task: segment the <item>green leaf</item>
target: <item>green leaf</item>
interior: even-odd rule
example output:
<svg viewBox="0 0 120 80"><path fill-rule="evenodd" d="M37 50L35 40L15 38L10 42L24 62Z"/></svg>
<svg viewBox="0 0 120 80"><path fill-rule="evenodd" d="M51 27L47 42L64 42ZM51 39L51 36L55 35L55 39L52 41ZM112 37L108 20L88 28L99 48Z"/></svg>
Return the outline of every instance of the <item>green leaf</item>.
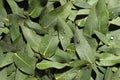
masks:
<svg viewBox="0 0 120 80"><path fill-rule="evenodd" d="M64 62L62 63L69 62L72 58L69 56L71 55L66 52L61 50L62 49L57 48L56 53L55 51L55 55L50 58L48 58L49 60L57 62L62 62L60 63Z"/></svg>
<svg viewBox="0 0 120 80"><path fill-rule="evenodd" d="M100 40L107 45L110 45L110 39L109 39L103 34L97 31L95 31L95 33Z"/></svg>
<svg viewBox="0 0 120 80"><path fill-rule="evenodd" d="M84 66L88 64L89 63L83 60L74 60L76 61L72 61L68 64L72 67L75 68Z"/></svg>
<svg viewBox="0 0 120 80"><path fill-rule="evenodd" d="M41 40L41 36L37 35L34 31L28 28L23 25L21 25L22 30L25 38L30 45L32 49L38 52L39 44Z"/></svg>
<svg viewBox="0 0 120 80"><path fill-rule="evenodd" d="M112 79L115 80L119 80L120 78L119 79L120 73L120 69L119 69L113 74Z"/></svg>
<svg viewBox="0 0 120 80"><path fill-rule="evenodd" d="M49 57L53 56L57 48L59 41L57 36L45 35L41 40L40 44L39 45L39 52L45 57Z"/></svg>
<svg viewBox="0 0 120 80"><path fill-rule="evenodd" d="M21 80L22 79L23 80L28 76L17 69L15 77L15 80Z"/></svg>
<svg viewBox="0 0 120 80"><path fill-rule="evenodd" d="M78 70L76 69L72 69L70 70L65 72L59 75L56 75L56 80L70 80L74 79L74 78L77 74Z"/></svg>
<svg viewBox="0 0 120 80"><path fill-rule="evenodd" d="M37 78L33 77L29 77L25 79L23 80L39 80Z"/></svg>
<svg viewBox="0 0 120 80"><path fill-rule="evenodd" d="M116 64L120 63L119 60L120 60L120 56L116 56L112 54L108 53L102 53L99 60L101 61L96 63L101 66L112 66Z"/></svg>
<svg viewBox="0 0 120 80"><path fill-rule="evenodd" d="M44 3L43 0L30 0L29 2L29 6L28 10L29 14L32 18L35 18L39 16L44 8L47 2L47 0L44 0Z"/></svg>
<svg viewBox="0 0 120 80"><path fill-rule="evenodd" d="M94 32L94 31L98 31L104 34L106 34L108 31L108 24L109 16L108 9L107 8L104 0L98 0L97 4L95 4L97 5L92 7L94 8L92 8L88 17L86 21L85 28L83 29L85 34L89 36L95 33Z"/></svg>
<svg viewBox="0 0 120 80"><path fill-rule="evenodd" d="M116 17L118 18L112 20L111 22L110 20L110 23L115 25L120 26L120 17Z"/></svg>
<svg viewBox="0 0 120 80"><path fill-rule="evenodd" d="M90 12L87 19L85 24L85 28L83 29L85 34L88 35L92 35L96 29L97 31L98 29L98 20L95 7L93 7Z"/></svg>
<svg viewBox="0 0 120 80"><path fill-rule="evenodd" d="M12 75L15 71L16 73L16 68L14 64L12 64L8 66L7 69L7 75Z"/></svg>
<svg viewBox="0 0 120 80"><path fill-rule="evenodd" d="M73 4L81 8L91 8L91 4L90 6L86 1L82 0L74 0Z"/></svg>
<svg viewBox="0 0 120 80"><path fill-rule="evenodd" d="M0 79L3 80L8 80L7 77L7 73L6 68L2 69L0 71Z"/></svg>
<svg viewBox="0 0 120 80"><path fill-rule="evenodd" d="M26 20L25 22L27 26L31 29L32 29L38 33L41 34L47 33L47 31L40 26L41 25L37 23L30 20Z"/></svg>
<svg viewBox="0 0 120 80"><path fill-rule="evenodd" d="M50 68L62 69L63 68L66 66L68 66L68 64L64 63L66 64L55 62L44 60L42 61L36 64L38 65L36 67L39 69L44 70Z"/></svg>
<svg viewBox="0 0 120 80"><path fill-rule="evenodd" d="M11 14L8 16L9 22L10 24L11 22L10 32L12 41L13 41L17 38L19 37L17 36L20 36L19 24L17 24L23 21L23 19L22 18L15 14Z"/></svg>
<svg viewBox="0 0 120 80"><path fill-rule="evenodd" d="M120 1L118 0L109 0L108 3L108 8L111 9L116 7L120 7Z"/></svg>
<svg viewBox="0 0 120 80"><path fill-rule="evenodd" d="M81 60L85 60L91 63L94 63L95 59L95 53L92 49L85 37L84 38L83 31L82 30L78 30L76 27L75 38L74 36L75 46L77 53L81 59Z"/></svg>
<svg viewBox="0 0 120 80"><path fill-rule="evenodd" d="M64 19L65 19L69 16L70 12L69 14L71 7L71 2L70 2L66 3L66 4L55 9L50 12L44 16L43 17L40 21L41 27L42 25L44 29L45 28L54 27L57 23L57 16L59 16Z"/></svg>
<svg viewBox="0 0 120 80"><path fill-rule="evenodd" d="M109 13L106 5L105 0L98 0L98 2L96 6L96 12L98 19L98 29L101 33L106 34L108 31L108 27L109 17Z"/></svg>
<svg viewBox="0 0 120 80"><path fill-rule="evenodd" d="M59 38L61 43L64 50L68 49L67 48L70 44L71 39L73 36L72 31L68 25L63 19L58 16L58 20L57 27L59 35Z"/></svg>
<svg viewBox="0 0 120 80"><path fill-rule="evenodd" d="M4 54L0 56L1 57L0 60L1 58L0 63L0 68L2 68L12 63L13 63L13 61L12 56L13 58L13 53L7 53L5 56Z"/></svg>
<svg viewBox="0 0 120 80"><path fill-rule="evenodd" d="M24 72L29 74L33 74L35 69L36 60L31 58L26 54L21 52L17 52L19 53L14 53L14 54L13 58L15 63L18 68Z"/></svg>
<svg viewBox="0 0 120 80"><path fill-rule="evenodd" d="M15 80L15 74L17 73L13 72L12 74L8 76L7 80Z"/></svg>
<svg viewBox="0 0 120 80"><path fill-rule="evenodd" d="M2 2L0 4L0 11L1 9L0 14L0 21L2 19L3 20L7 17L7 13L4 7L3 6L3 1L1 0Z"/></svg>
<svg viewBox="0 0 120 80"><path fill-rule="evenodd" d="M13 0L7 0L8 3L11 8L12 12L13 13L21 16L24 17L23 14L23 9L19 8L19 7L15 1Z"/></svg>
<svg viewBox="0 0 120 80"><path fill-rule="evenodd" d="M110 70L112 69L108 67L106 73L105 72L105 76L104 80L110 80L112 78L113 74L112 70Z"/></svg>

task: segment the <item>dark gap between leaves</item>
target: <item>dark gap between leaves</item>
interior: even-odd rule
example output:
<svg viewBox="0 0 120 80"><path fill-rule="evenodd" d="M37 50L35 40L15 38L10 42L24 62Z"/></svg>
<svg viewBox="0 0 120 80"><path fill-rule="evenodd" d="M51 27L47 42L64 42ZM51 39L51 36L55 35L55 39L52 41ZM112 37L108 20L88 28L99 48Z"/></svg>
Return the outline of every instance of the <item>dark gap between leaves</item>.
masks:
<svg viewBox="0 0 120 80"><path fill-rule="evenodd" d="M71 9L74 10L78 10L83 9L85 8L79 7L73 4L75 8L76 9Z"/></svg>
<svg viewBox="0 0 120 80"><path fill-rule="evenodd" d="M56 73L63 73L70 70L72 68L65 66L67 67L65 67L61 69L57 69L53 68L55 74Z"/></svg>
<svg viewBox="0 0 120 80"><path fill-rule="evenodd" d="M120 27L116 25L112 24L110 24L109 29L109 31L114 31L120 29Z"/></svg>
<svg viewBox="0 0 120 80"><path fill-rule="evenodd" d="M13 13L12 12L12 11L9 5L6 0L3 0L4 6L4 7L6 10L7 14Z"/></svg>
<svg viewBox="0 0 120 80"><path fill-rule="evenodd" d="M96 79L96 74L94 70L92 70L91 75L94 80Z"/></svg>
<svg viewBox="0 0 120 80"><path fill-rule="evenodd" d="M82 19L88 16L89 15L77 15L75 19L76 20Z"/></svg>
<svg viewBox="0 0 120 80"><path fill-rule="evenodd" d="M28 5L29 7L28 2L27 0L23 0L25 1L17 2L16 1L17 5L21 8L24 8L24 10L28 10Z"/></svg>
<svg viewBox="0 0 120 80"><path fill-rule="evenodd" d="M60 2L56 1L58 2L53 3L55 9L56 8L58 7L61 6Z"/></svg>
<svg viewBox="0 0 120 80"><path fill-rule="evenodd" d="M30 19L34 22L35 22L39 23L39 16L35 18L30 17Z"/></svg>
<svg viewBox="0 0 120 80"><path fill-rule="evenodd" d="M25 43L27 43L27 42L22 31L21 27L19 27L20 32L22 36Z"/></svg>

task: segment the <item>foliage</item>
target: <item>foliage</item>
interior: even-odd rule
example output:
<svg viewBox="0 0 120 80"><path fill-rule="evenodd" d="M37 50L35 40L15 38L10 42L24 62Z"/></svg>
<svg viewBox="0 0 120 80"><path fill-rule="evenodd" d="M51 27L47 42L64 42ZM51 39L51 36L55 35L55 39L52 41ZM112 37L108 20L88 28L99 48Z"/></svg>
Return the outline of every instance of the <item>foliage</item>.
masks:
<svg viewBox="0 0 120 80"><path fill-rule="evenodd" d="M120 62L120 19L119 15L120 11L120 0L0 0L0 58L0 79L3 80L120 80L120 70L119 66Z"/></svg>

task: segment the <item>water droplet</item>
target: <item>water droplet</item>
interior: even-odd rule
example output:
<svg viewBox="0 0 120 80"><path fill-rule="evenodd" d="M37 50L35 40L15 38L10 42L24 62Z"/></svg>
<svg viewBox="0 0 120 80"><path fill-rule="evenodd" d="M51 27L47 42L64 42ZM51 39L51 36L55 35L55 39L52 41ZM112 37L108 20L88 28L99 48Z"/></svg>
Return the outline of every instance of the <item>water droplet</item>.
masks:
<svg viewBox="0 0 120 80"><path fill-rule="evenodd" d="M112 36L111 35L110 40L113 40L115 38Z"/></svg>

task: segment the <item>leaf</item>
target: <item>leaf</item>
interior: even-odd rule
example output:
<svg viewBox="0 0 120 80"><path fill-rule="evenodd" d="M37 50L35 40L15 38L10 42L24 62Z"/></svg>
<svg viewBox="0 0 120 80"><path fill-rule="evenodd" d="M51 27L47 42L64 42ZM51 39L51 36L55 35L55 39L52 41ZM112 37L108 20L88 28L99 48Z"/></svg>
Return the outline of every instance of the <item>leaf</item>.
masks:
<svg viewBox="0 0 120 80"><path fill-rule="evenodd" d="M39 45L39 52L45 57L49 57L53 56L57 48L59 41L57 36L45 35L41 40L40 44Z"/></svg>
<svg viewBox="0 0 120 80"><path fill-rule="evenodd" d="M34 31L28 28L23 25L21 25L22 30L25 38L30 45L32 49L38 52L39 44L41 40L41 36L37 35Z"/></svg>
<svg viewBox="0 0 120 80"><path fill-rule="evenodd" d="M47 33L47 31L40 26L41 25L37 23L30 20L26 20L25 22L27 26L31 29L32 29L38 33L41 34Z"/></svg>
<svg viewBox="0 0 120 80"><path fill-rule="evenodd" d="M112 66L119 63L120 57L120 56L116 56L112 54L108 53L102 53L99 60L101 61L96 63L101 66Z"/></svg>
<svg viewBox="0 0 120 80"><path fill-rule="evenodd" d="M19 8L17 4L14 0L7 0L8 3L11 8L11 9L13 13L21 16L24 17L23 13L23 9Z"/></svg>
<svg viewBox="0 0 120 80"><path fill-rule="evenodd" d="M23 21L23 19L22 18L15 14L10 14L8 17L9 21L11 24L10 31L11 31L10 35L11 33L11 38L13 42L17 37L18 39L18 36L20 36L19 24L17 24Z"/></svg>
<svg viewBox="0 0 120 80"><path fill-rule="evenodd" d="M52 61L59 62L63 63L68 62L71 60L70 54L69 54L66 52L58 48L57 49L54 56L53 56L49 58L48 59Z"/></svg>
<svg viewBox="0 0 120 80"><path fill-rule="evenodd" d="M101 80L99 79L103 80L104 76L104 74L100 71L99 70L97 66L98 65L95 65L92 67L96 74L96 76L95 80Z"/></svg>
<svg viewBox="0 0 120 80"><path fill-rule="evenodd" d="M69 15L71 13L67 13L70 12L71 6L71 2L69 2L67 3L66 4L55 9L50 12L44 16L43 17L40 21L41 27L42 25L44 29L45 28L54 27L57 23L57 16L59 16L64 19L66 19Z"/></svg>
<svg viewBox="0 0 120 80"><path fill-rule="evenodd" d="M88 15L90 13L90 9L80 9L77 13L77 15Z"/></svg>
<svg viewBox="0 0 120 80"><path fill-rule="evenodd" d="M70 80L74 79L74 78L77 74L78 73L78 69L71 69L69 70L64 72L60 74L56 74L55 77L56 80Z"/></svg>
<svg viewBox="0 0 120 80"><path fill-rule="evenodd" d="M82 60L88 61L90 63L94 63L95 59L95 54L91 47L86 39L83 34L83 31L82 30L78 30L76 27L76 31L74 37L75 35L74 39L75 43L75 46L77 53L81 59Z"/></svg>
<svg viewBox="0 0 120 80"><path fill-rule="evenodd" d="M83 80L90 80L91 76L91 69L84 69L86 70L82 69L78 71L77 70L77 74L74 79L76 80L80 80L78 79ZM86 77L86 75L87 75L87 76Z"/></svg>
<svg viewBox="0 0 120 80"><path fill-rule="evenodd" d="M12 74L8 76L7 80L14 80L15 78L15 74L17 73L13 72Z"/></svg>
<svg viewBox="0 0 120 80"><path fill-rule="evenodd" d="M119 80L120 78L119 79L120 73L120 69L119 69L113 74L112 79L114 80L117 79L115 80Z"/></svg>
<svg viewBox="0 0 120 80"><path fill-rule="evenodd" d="M94 31L98 31L104 34L106 34L108 32L108 28L109 14L104 0L98 0L97 4L95 5L97 6L93 6L91 10L89 15L88 16L87 20L86 21L85 28L83 29L85 34L89 36L95 33L94 32Z"/></svg>
<svg viewBox="0 0 120 80"><path fill-rule="evenodd" d="M82 0L74 0L73 4L77 6L77 7L84 8L91 8L91 4L90 6L86 1Z"/></svg>
<svg viewBox="0 0 120 80"><path fill-rule="evenodd" d="M7 77L7 73L6 68L2 69L0 71L0 79L3 80L8 80Z"/></svg>
<svg viewBox="0 0 120 80"><path fill-rule="evenodd" d="M109 0L108 3L108 8L111 9L116 7L120 7L120 1L118 0Z"/></svg>
<svg viewBox="0 0 120 80"><path fill-rule="evenodd" d="M92 7L89 14L85 24L84 30L83 28L85 34L88 35L92 35L96 29L97 31L98 29L98 20L95 7Z"/></svg>
<svg viewBox="0 0 120 80"><path fill-rule="evenodd" d="M13 63L13 58L12 60L13 54L14 53L8 53L5 55L1 55L0 58L1 56L0 64L0 68L2 68L12 63Z"/></svg>
<svg viewBox="0 0 120 80"><path fill-rule="evenodd" d="M29 77L25 79L23 80L39 80L37 78L33 77Z"/></svg>
<svg viewBox="0 0 120 80"><path fill-rule="evenodd" d="M103 34L97 31L95 31L95 33L100 40L107 45L110 45L110 40Z"/></svg>
<svg viewBox="0 0 120 80"><path fill-rule="evenodd" d="M17 69L15 77L15 80L22 80L20 79L24 80L27 76L27 75L22 73L22 72Z"/></svg>
<svg viewBox="0 0 120 80"><path fill-rule="evenodd" d="M15 71L16 73L16 68L14 64L12 64L8 66L7 69L7 75L12 75Z"/></svg>
<svg viewBox="0 0 120 80"><path fill-rule="evenodd" d="M57 27L59 35L59 38L61 43L64 50L68 49L67 48L70 44L71 39L73 36L72 31L68 25L63 19L58 16L58 20Z"/></svg>
<svg viewBox="0 0 120 80"><path fill-rule="evenodd" d="M21 52L17 52L19 53L14 53L14 54L13 58L16 65L20 70L28 74L33 74L35 69L36 60L31 58L26 54Z"/></svg>
<svg viewBox="0 0 120 80"><path fill-rule="evenodd" d="M96 6L96 12L98 19L98 26L99 24L98 29L101 33L106 34L108 31L108 27L109 17L109 13L106 5L105 0L98 0L98 2Z"/></svg>
<svg viewBox="0 0 120 80"><path fill-rule="evenodd" d="M112 20L111 22L110 20L110 23L115 25L120 26L120 17L116 17L118 18Z"/></svg>
<svg viewBox="0 0 120 80"><path fill-rule="evenodd" d="M3 6L3 1L1 0L0 5L0 11L1 9L0 14L0 21L2 19L3 20L7 17L7 13L4 7Z"/></svg>
<svg viewBox="0 0 120 80"><path fill-rule="evenodd" d="M66 66L68 66L68 64L64 63L66 64L55 62L44 60L42 61L36 64L38 65L36 67L39 69L44 70L50 68L62 69L63 68Z"/></svg>
<svg viewBox="0 0 120 80"><path fill-rule="evenodd" d="M72 61L68 64L72 67L75 68L84 66L88 64L89 63L83 60L74 60L76 61Z"/></svg>
<svg viewBox="0 0 120 80"><path fill-rule="evenodd" d="M104 80L110 80L112 78L113 74L113 73L111 69L111 68L108 67L106 72Z"/></svg>
<svg viewBox="0 0 120 80"><path fill-rule="evenodd" d="M44 8L47 2L47 0L44 0L44 3L43 0L31 0L30 2L29 0L29 5L28 9L29 15L33 18L39 17L39 16Z"/></svg>

